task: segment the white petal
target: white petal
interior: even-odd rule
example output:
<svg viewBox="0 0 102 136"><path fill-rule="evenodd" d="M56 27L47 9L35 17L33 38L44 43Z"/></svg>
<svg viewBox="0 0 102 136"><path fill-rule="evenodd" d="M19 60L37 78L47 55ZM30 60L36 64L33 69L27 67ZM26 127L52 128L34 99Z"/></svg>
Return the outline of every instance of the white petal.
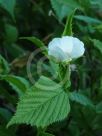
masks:
<svg viewBox="0 0 102 136"><path fill-rule="evenodd" d="M73 41L71 40L73 40L71 36L63 36L61 39L61 43L60 47L65 53L70 54L70 52L72 52L73 45Z"/></svg>
<svg viewBox="0 0 102 136"><path fill-rule="evenodd" d="M80 57L84 54L85 50L83 42L82 42L78 39L73 37L73 48L71 54L71 58L73 59L74 58L75 59Z"/></svg>
<svg viewBox="0 0 102 136"><path fill-rule="evenodd" d="M64 38L55 38L49 43L48 48L48 53L49 55L54 57L59 61L67 61L71 59L69 55L70 54L65 52L69 51L68 52L72 50L72 44L71 47L68 47L68 44L65 43L68 43L69 39L67 37L67 39L63 37ZM65 48L67 49L62 49ZM64 48L63 46L64 44Z"/></svg>
<svg viewBox="0 0 102 136"><path fill-rule="evenodd" d="M61 38L55 38L49 43L48 47L49 51L50 49L54 49L57 45L59 47L61 43L61 39L60 41Z"/></svg>
<svg viewBox="0 0 102 136"><path fill-rule="evenodd" d="M64 61L68 60L68 56L57 46L56 45L53 49L52 47L48 50L48 54L53 57L58 61L61 62L59 61Z"/></svg>

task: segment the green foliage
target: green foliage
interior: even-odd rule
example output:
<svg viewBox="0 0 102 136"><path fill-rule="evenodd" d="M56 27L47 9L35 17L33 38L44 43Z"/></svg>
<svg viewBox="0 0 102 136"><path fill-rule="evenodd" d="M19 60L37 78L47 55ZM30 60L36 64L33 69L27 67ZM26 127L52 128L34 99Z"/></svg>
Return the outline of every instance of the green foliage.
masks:
<svg viewBox="0 0 102 136"><path fill-rule="evenodd" d="M64 92L60 85L57 84L48 78L42 76L34 86L30 89L27 92L21 99L18 105L16 114L14 116L11 120L8 125L9 126L13 124L24 123L29 124L33 126L35 125L38 127L45 127L53 123L54 122L59 121L67 117L70 110L70 107L68 95ZM52 89L50 88L53 87ZM53 88L56 87L58 88Z"/></svg>
<svg viewBox="0 0 102 136"><path fill-rule="evenodd" d="M6 126L1 126L0 124L0 136L15 136L14 132L15 134L15 131L11 129L11 131L9 128L9 130L4 127Z"/></svg>
<svg viewBox="0 0 102 136"><path fill-rule="evenodd" d="M102 1L100 0L95 1L97 0L91 0L91 3L100 9L102 9Z"/></svg>
<svg viewBox="0 0 102 136"><path fill-rule="evenodd" d="M47 54L47 49L45 45L42 41L37 38L33 36L34 37L22 37L19 39L25 39L30 41L39 48L41 48L43 53L46 54Z"/></svg>
<svg viewBox="0 0 102 136"><path fill-rule="evenodd" d="M101 24L102 22L102 21L101 21L98 19L97 19L87 16L80 15L76 15L75 18L81 21L83 21L89 24Z"/></svg>
<svg viewBox="0 0 102 136"><path fill-rule="evenodd" d="M5 27L5 31L6 35L5 40L8 44L16 42L18 37L18 30L16 29L17 28L9 24L6 24Z"/></svg>
<svg viewBox="0 0 102 136"><path fill-rule="evenodd" d="M82 94L76 92L72 92L71 94L70 92L70 98L71 100L76 102L85 106L90 106L94 108L95 108L93 104L90 99L89 99L85 96Z"/></svg>
<svg viewBox="0 0 102 136"><path fill-rule="evenodd" d="M0 55L0 74L5 74L3 73L7 74L9 71L10 70L8 62Z"/></svg>
<svg viewBox="0 0 102 136"><path fill-rule="evenodd" d="M9 121L12 115L10 111L4 108L0 108L0 115L7 121Z"/></svg>
<svg viewBox="0 0 102 136"><path fill-rule="evenodd" d="M61 20L66 16L71 15L69 14L73 12L72 11L76 8L80 8L80 5L78 4L79 3L74 0L58 0L60 1L56 0L51 0L51 2L52 6L56 13L59 19L60 20Z"/></svg>
<svg viewBox="0 0 102 136"><path fill-rule="evenodd" d="M2 8L3 8L10 14L13 19L16 18L14 16L14 12L16 1L17 0L0 0L0 4Z"/></svg>
<svg viewBox="0 0 102 136"><path fill-rule="evenodd" d="M25 53L24 49L23 49L17 44L8 44L8 43L4 45L6 49L7 49L9 54L11 54L11 56L15 58L24 54Z"/></svg>
<svg viewBox="0 0 102 136"><path fill-rule="evenodd" d="M91 39L91 41L92 41L95 48L102 54L102 42L99 40L95 39Z"/></svg>
<svg viewBox="0 0 102 136"><path fill-rule="evenodd" d="M102 102L100 102L100 103L96 105L96 112L100 114L102 114Z"/></svg>
<svg viewBox="0 0 102 136"><path fill-rule="evenodd" d="M25 79L21 77L19 77L12 75L4 75L0 77L2 78L0 79L7 81L12 88L16 91L19 96L23 95L27 90L29 87L29 82Z"/></svg>
<svg viewBox="0 0 102 136"><path fill-rule="evenodd" d="M0 0L0 125L0 136L35 136L37 135L52 136L52 134L56 136L101 136L102 134L102 20L102 0L52 0L48 1L40 0ZM77 61L73 61L70 66L71 70L71 85L68 81L65 91L59 84L60 80L59 75L59 64L55 64L55 62L48 60L47 53L47 45L53 38L62 36L63 28L64 30L64 35L72 35L78 38L84 42L85 46L85 53L83 57L78 59ZM32 86L28 84L29 73L27 73L27 63L32 52L36 55L36 48L40 51L33 59L30 65L30 69L32 76L37 83ZM15 112L15 116L11 120L15 121L10 123L18 124L6 129L7 122L8 123L11 117ZM33 127L29 127L26 123L39 126L46 126L43 130L41 128L41 133L36 134L40 128ZM61 76L67 76L63 67ZM51 88L57 86L60 88L50 90ZM38 80L41 75L48 77L48 78L41 77L40 80ZM16 106L18 102L17 111L16 113ZM78 9L75 12L74 16L74 9ZM52 125L49 124L51 123L56 122ZM63 110L63 114L64 115L60 114ZM43 86L47 86L49 88L46 88ZM65 105L68 107L64 109ZM60 116L56 117L58 113ZM42 84L43 87L39 88ZM40 106L37 105L41 102ZM36 110L34 109L37 104ZM39 63L41 64L39 69ZM71 105L70 109L69 101ZM65 96L66 99L62 98ZM65 26L66 19L67 21ZM45 59L43 62L43 58ZM22 123L27 122L24 124Z"/></svg>
<svg viewBox="0 0 102 136"><path fill-rule="evenodd" d="M54 136L54 135L47 133L43 132L38 135L40 136Z"/></svg>

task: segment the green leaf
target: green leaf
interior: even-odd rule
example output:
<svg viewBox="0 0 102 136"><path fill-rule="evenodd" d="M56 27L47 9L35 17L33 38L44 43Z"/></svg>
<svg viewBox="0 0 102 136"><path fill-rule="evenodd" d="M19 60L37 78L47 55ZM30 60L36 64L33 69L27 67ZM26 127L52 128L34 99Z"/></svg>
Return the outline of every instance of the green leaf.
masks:
<svg viewBox="0 0 102 136"><path fill-rule="evenodd" d="M16 4L16 0L0 0L0 4L2 8L3 8L10 14L13 19L15 18L14 15L14 9Z"/></svg>
<svg viewBox="0 0 102 136"><path fill-rule="evenodd" d="M91 0L91 4L96 7L98 8L96 9L102 10L102 1L100 0L95 1L97 0Z"/></svg>
<svg viewBox="0 0 102 136"><path fill-rule="evenodd" d="M77 92L74 92L70 93L70 98L71 100L81 104L85 106L89 106L94 108L94 106L90 99L82 94Z"/></svg>
<svg viewBox="0 0 102 136"><path fill-rule="evenodd" d="M0 74L7 74L10 70L8 62L0 55Z"/></svg>
<svg viewBox="0 0 102 136"><path fill-rule="evenodd" d="M7 43L12 43L16 42L16 41L18 37L18 33L17 28L9 24L6 24L5 27L5 39Z"/></svg>
<svg viewBox="0 0 102 136"><path fill-rule="evenodd" d="M91 41L92 41L95 48L99 50L102 55L102 42L96 39L91 39Z"/></svg>
<svg viewBox="0 0 102 136"><path fill-rule="evenodd" d="M102 33L102 22L101 24L94 26L94 29L101 33Z"/></svg>
<svg viewBox="0 0 102 136"><path fill-rule="evenodd" d="M50 0L53 8L55 10L57 17L58 15L59 20L61 20L65 17L71 14L74 9L76 8L80 8L81 10L81 8L77 1L73 0Z"/></svg>
<svg viewBox="0 0 102 136"><path fill-rule="evenodd" d="M33 36L31 37L22 37L19 39L25 39L31 41L33 44L34 42L34 46L35 45L39 48L41 48L43 53L46 54L47 54L47 49L45 45L42 41L37 38Z"/></svg>
<svg viewBox="0 0 102 136"><path fill-rule="evenodd" d="M0 77L2 78L0 79L7 81L13 89L17 92L19 96L23 95L29 87L29 85L28 81L21 77L16 76L12 75L5 75Z"/></svg>
<svg viewBox="0 0 102 136"><path fill-rule="evenodd" d="M63 36L67 36L65 35L72 36L73 35L72 28L72 22L76 9L68 16L66 23L63 34L61 35Z"/></svg>
<svg viewBox="0 0 102 136"><path fill-rule="evenodd" d="M11 45L7 44L4 44L5 47L9 53L12 57L17 58L17 57L25 54L25 50L18 45L16 44L9 44Z"/></svg>
<svg viewBox="0 0 102 136"><path fill-rule="evenodd" d="M69 98L68 96L63 90L59 84L58 84L46 77L42 76L34 86L26 92L27 93L23 96L18 104L17 110L14 116L11 120L8 125L9 126L13 124L19 124L24 123L29 124L33 126L35 125L38 127L44 127L49 125L55 122L62 120L67 117L68 114L70 110Z"/></svg>
<svg viewBox="0 0 102 136"><path fill-rule="evenodd" d="M102 21L98 20L98 19L87 16L80 15L76 15L75 18L79 20L83 21L90 24L101 24L102 22Z"/></svg>

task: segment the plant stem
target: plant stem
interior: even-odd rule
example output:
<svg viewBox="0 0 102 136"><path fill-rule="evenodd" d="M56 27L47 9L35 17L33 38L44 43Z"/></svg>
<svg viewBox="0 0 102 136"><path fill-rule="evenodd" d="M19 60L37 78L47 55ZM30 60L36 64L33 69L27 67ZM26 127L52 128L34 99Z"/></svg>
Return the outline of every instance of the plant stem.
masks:
<svg viewBox="0 0 102 136"><path fill-rule="evenodd" d="M37 136L38 136L42 135L40 134L46 131L47 127L43 128L42 129L41 127L37 129Z"/></svg>
<svg viewBox="0 0 102 136"><path fill-rule="evenodd" d="M68 91L68 87L69 88L71 84L70 79L71 72L70 69L70 65L69 64L67 65L59 64L59 77L63 87L64 87L65 91Z"/></svg>

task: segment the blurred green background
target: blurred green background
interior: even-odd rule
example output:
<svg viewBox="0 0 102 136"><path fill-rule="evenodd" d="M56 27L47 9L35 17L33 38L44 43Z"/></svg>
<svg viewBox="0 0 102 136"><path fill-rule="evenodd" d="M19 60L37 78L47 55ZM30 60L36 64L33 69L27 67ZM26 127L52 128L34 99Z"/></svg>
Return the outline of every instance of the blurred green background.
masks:
<svg viewBox="0 0 102 136"><path fill-rule="evenodd" d="M41 40L47 45L50 40L55 37L61 37L65 24L67 16L76 8L78 8L74 16L73 21L73 35L78 38L84 42L86 51L83 58L78 59L74 64L75 68L72 72L71 78L72 84L70 91L74 91L79 92L84 95L86 99L80 97L74 98L74 102L71 102L71 111L69 117L63 121L50 125L47 130L48 132L53 134L56 136L102 136L102 0L0 0L0 136L36 136L37 128L26 125L17 125L6 129L6 125L16 110L16 106L19 99L19 87L20 81L13 80L12 77L7 77L8 74L10 74L25 78L25 79L29 80L26 70L26 66L28 59L29 55L37 48L34 44L25 40L20 40L19 37L34 36ZM36 63L32 63L32 73L37 79L36 70ZM49 71L44 74L48 74L50 71L47 63L44 67ZM95 106L95 108L92 108L89 103L90 100ZM38 59L43 54L39 53ZM36 62L37 58L32 61ZM4 79L1 78L6 75ZM17 83L15 86L15 81Z"/></svg>

